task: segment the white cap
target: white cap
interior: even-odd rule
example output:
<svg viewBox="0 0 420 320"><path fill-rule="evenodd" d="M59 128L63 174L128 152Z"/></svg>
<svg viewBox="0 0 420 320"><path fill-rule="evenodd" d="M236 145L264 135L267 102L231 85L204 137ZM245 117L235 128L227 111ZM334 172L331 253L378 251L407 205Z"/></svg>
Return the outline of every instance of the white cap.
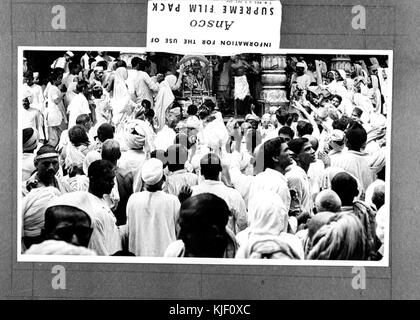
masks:
<svg viewBox="0 0 420 320"><path fill-rule="evenodd" d="M154 158L152 158L147 160L144 164L142 168L141 176L143 181L148 185L154 185L161 181L161 180L163 176L163 164L161 160Z"/></svg>
<svg viewBox="0 0 420 320"><path fill-rule="evenodd" d="M71 57L74 57L74 55L71 51L67 51L66 54Z"/></svg>
<svg viewBox="0 0 420 320"><path fill-rule="evenodd" d="M296 67L300 67L305 68L305 64L302 62L298 62L296 65Z"/></svg>

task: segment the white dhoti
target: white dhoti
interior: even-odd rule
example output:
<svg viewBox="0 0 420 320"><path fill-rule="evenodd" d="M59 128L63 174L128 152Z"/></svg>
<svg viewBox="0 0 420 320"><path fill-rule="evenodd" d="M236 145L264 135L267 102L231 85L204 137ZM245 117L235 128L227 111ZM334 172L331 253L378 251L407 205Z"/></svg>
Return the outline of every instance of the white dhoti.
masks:
<svg viewBox="0 0 420 320"><path fill-rule="evenodd" d="M236 76L234 77L235 81L234 92L234 98L237 99L244 100L246 96L250 95L249 85L247 79L245 75L241 76Z"/></svg>

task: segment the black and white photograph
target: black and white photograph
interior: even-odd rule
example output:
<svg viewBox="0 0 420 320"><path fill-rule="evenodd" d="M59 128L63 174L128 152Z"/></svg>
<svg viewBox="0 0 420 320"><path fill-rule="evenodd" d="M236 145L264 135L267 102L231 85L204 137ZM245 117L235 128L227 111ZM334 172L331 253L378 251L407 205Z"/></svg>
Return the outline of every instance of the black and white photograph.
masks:
<svg viewBox="0 0 420 320"><path fill-rule="evenodd" d="M145 48L77 47L19 47L18 130L18 261L86 261L90 262L333 265L388 266L390 205L389 200L389 172L392 99L392 51L350 50L302 50L280 49L272 53L235 53L231 55L207 55L152 52Z"/></svg>

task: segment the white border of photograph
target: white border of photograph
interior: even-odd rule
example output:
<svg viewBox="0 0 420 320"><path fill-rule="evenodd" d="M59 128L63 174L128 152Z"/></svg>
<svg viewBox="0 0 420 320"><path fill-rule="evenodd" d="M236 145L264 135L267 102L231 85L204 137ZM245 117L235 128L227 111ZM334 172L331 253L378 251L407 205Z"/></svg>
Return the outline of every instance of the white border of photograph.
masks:
<svg viewBox="0 0 420 320"><path fill-rule="evenodd" d="M27 50L34 51L113 51L146 53L147 47L80 47L74 46L70 47L54 46L18 46L17 85L17 115L18 119L17 124L17 190L17 262L64 262L87 263L136 263L159 264L239 265L261 265L265 266L274 265L309 266L344 266L389 267L390 231L391 220L390 203L391 155L392 105L387 108L387 127L386 140L387 144L385 205L388 209L388 216L384 241L384 255L380 261L312 260L239 259L215 258L185 258L141 257L87 256L49 255L26 255L21 253L22 221L22 203L21 199L22 191L22 139L21 106L22 102L20 98L22 94L23 76L23 52ZM319 55L336 54L361 55L388 55L388 61L390 73L391 102L393 93L393 50L364 50L342 49L278 49L272 54L292 54L296 55L303 54Z"/></svg>

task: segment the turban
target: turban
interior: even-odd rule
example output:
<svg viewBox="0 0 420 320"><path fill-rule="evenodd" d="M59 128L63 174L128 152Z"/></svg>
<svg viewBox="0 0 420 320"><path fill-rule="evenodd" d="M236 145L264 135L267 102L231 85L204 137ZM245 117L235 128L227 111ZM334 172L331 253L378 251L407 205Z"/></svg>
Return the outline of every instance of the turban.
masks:
<svg viewBox="0 0 420 320"><path fill-rule="evenodd" d="M74 57L74 56L73 52L69 51L67 51L66 54L70 57Z"/></svg>
<svg viewBox="0 0 420 320"><path fill-rule="evenodd" d="M128 148L128 149L135 150L142 150L146 143L146 132L143 121L136 121L138 122L134 122L127 124L127 128L124 136L125 142Z"/></svg>
<svg viewBox="0 0 420 320"><path fill-rule="evenodd" d="M305 64L302 62L298 62L296 65L296 67L298 67L305 68Z"/></svg>
<svg viewBox="0 0 420 320"><path fill-rule="evenodd" d="M247 114L245 118L245 121L254 121L259 122L260 120L260 118L254 114Z"/></svg>
<svg viewBox="0 0 420 320"><path fill-rule="evenodd" d="M35 149L36 149L38 142L38 132L36 129L30 128L28 128L23 130L24 131L23 138L23 152L31 152ZM30 136L25 134L25 133L29 133L30 129L32 132L32 134Z"/></svg>
<svg viewBox="0 0 420 320"><path fill-rule="evenodd" d="M47 209L47 205L50 200L54 198L59 196L61 193L57 188L53 187L41 187L37 188L33 188L27 195L23 200L23 214L24 236L32 237L39 236L44 225L45 210Z"/></svg>
<svg viewBox="0 0 420 320"><path fill-rule="evenodd" d="M91 227L96 220L93 218L95 214L95 208L91 205L92 201L91 200L91 196L88 192L84 191L77 191L75 192L71 192L63 194L58 197L54 198L47 203L46 209L56 206L68 206L73 207L86 213L91 219Z"/></svg>
<svg viewBox="0 0 420 320"><path fill-rule="evenodd" d="M191 128L199 130L201 123L197 116L189 116L186 122L186 126L187 128Z"/></svg>
<svg viewBox="0 0 420 320"><path fill-rule="evenodd" d="M83 171L86 176L88 176L88 169L91 163L92 163L97 160L101 160L101 156L97 151L93 150L87 153L83 161Z"/></svg>
<svg viewBox="0 0 420 320"><path fill-rule="evenodd" d="M152 158L147 160L144 164L142 168L141 174L142 180L146 183L144 184L151 185L149 186L155 185L159 182L160 182L163 176L163 164L161 160L154 158Z"/></svg>
<svg viewBox="0 0 420 320"><path fill-rule="evenodd" d="M51 147L49 148L42 148L46 146L44 146L40 148L37 153L34 160L36 161L39 160L44 159L57 157L58 159L59 154L56 150Z"/></svg>
<svg viewBox="0 0 420 320"><path fill-rule="evenodd" d="M94 251L81 246L76 246L61 240L47 240L39 244L35 244L30 247L24 254L39 255L85 255L94 256L98 255Z"/></svg>
<svg viewBox="0 0 420 320"><path fill-rule="evenodd" d="M326 142L332 147L334 151L339 152L343 150L344 148L344 143L340 144L339 142L343 142L344 138L344 132L340 130L336 129L334 129L328 137L327 136Z"/></svg>
<svg viewBox="0 0 420 320"><path fill-rule="evenodd" d="M369 163L369 168L376 174L381 171L384 167L386 163L386 152L385 148L381 148L371 156L371 159Z"/></svg>

